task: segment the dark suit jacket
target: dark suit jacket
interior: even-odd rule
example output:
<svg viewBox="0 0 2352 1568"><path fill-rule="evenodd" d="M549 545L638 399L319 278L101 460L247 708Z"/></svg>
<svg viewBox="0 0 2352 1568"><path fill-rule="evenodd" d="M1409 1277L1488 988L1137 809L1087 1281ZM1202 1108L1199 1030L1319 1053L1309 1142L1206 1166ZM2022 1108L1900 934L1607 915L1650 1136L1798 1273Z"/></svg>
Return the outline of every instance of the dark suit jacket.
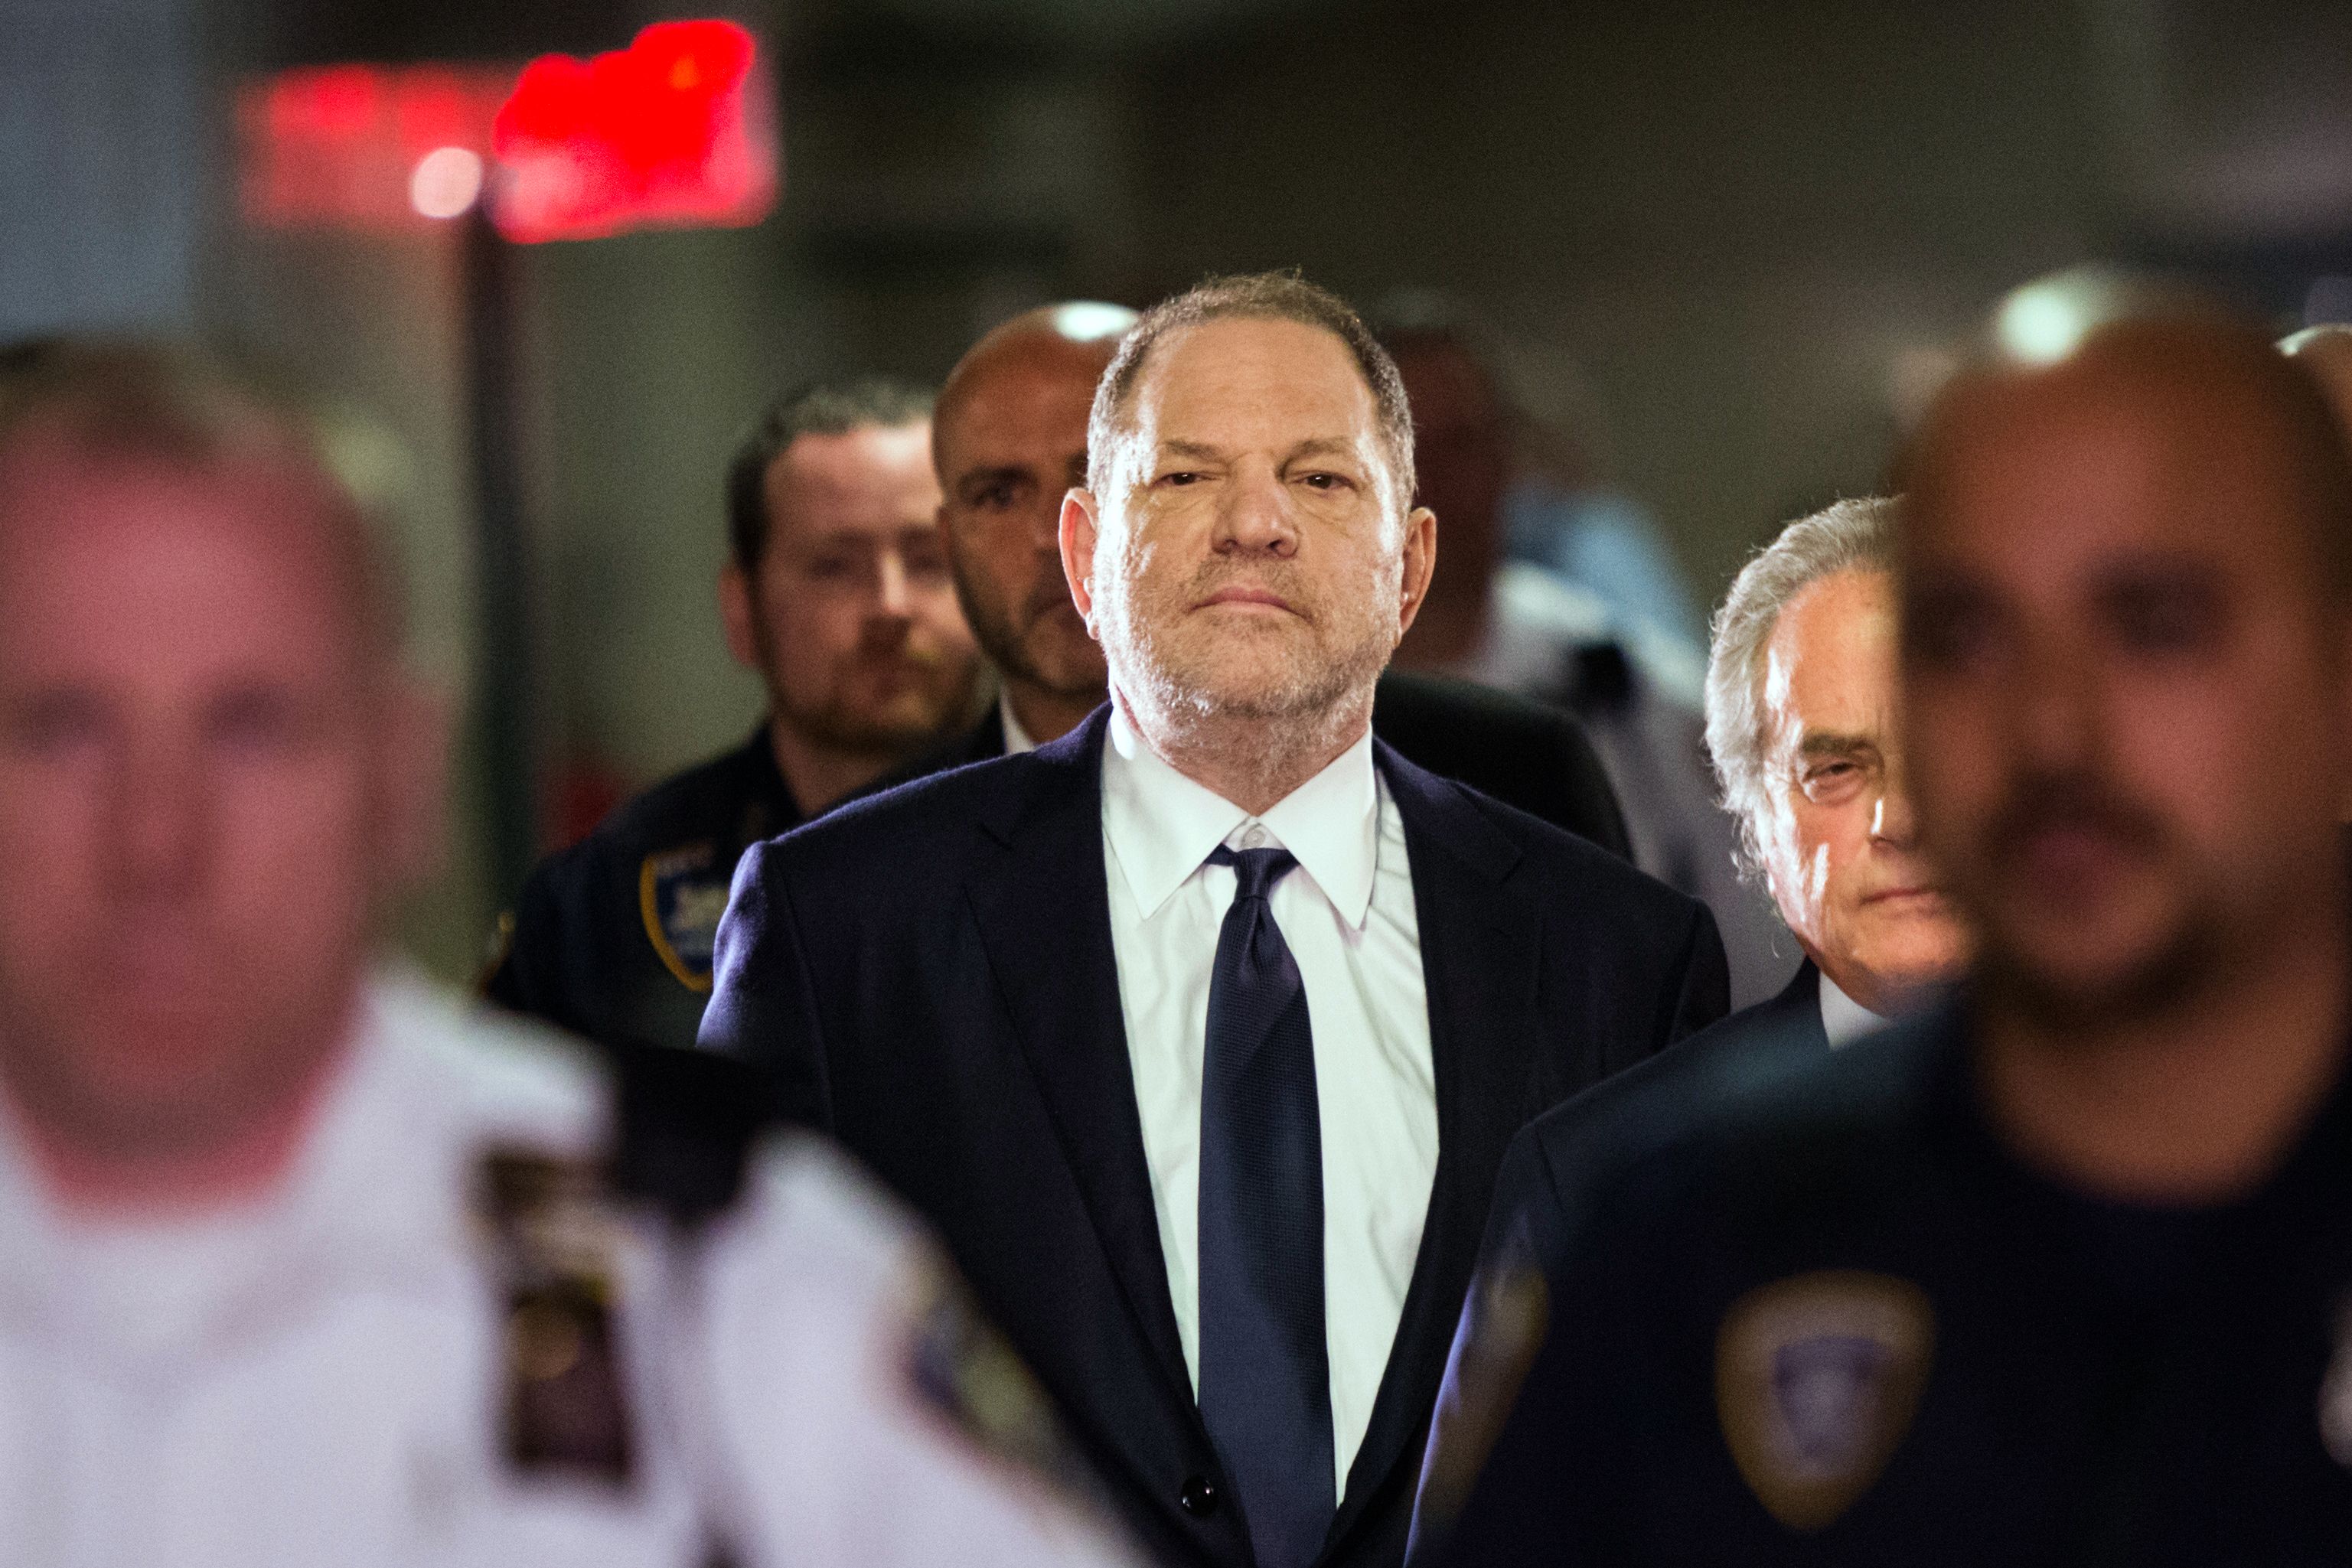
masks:
<svg viewBox="0 0 2352 1568"><path fill-rule="evenodd" d="M1588 1197L1609 1173L1696 1121L1716 1101L1782 1078L1830 1054L1819 1000L1820 972L1809 958L1777 996L1717 1022L1682 1043L1545 1113L1514 1138L1501 1166L1473 1291L1465 1301L1436 1404L1413 1525L1412 1562L1433 1563L1452 1519L1465 1500L1538 1344L1513 1337L1542 1333L1539 1319L1512 1311L1508 1298L1520 1281L1536 1275L1549 1281L1570 1257Z"/></svg>
<svg viewBox="0 0 2352 1568"><path fill-rule="evenodd" d="M1600 845L1630 862L1633 858L1627 830L1612 785L1580 720L1565 709L1459 679L1391 670L1377 685L1373 732L1408 760ZM1004 755L1005 741L1000 711L992 705L978 725L887 777L873 788L876 793L938 772Z"/></svg>
<svg viewBox="0 0 2352 1568"><path fill-rule="evenodd" d="M1125 1038L1109 915L1099 800L1107 706L1070 735L1034 752L950 772L850 806L744 856L719 940L716 984L701 1040L765 1067L789 1113L830 1132L931 1219L987 1311L1055 1398L1136 1532L1167 1561L1243 1568L1251 1552L1234 1507L1199 1507L1204 1479L1229 1496L1193 1400L1167 1281ZM1720 1017L1727 992L1724 958L1707 911L1594 847L1375 747L1405 829L1426 977L1441 1145L1423 1239L1383 1385L1339 1510L1327 1563L1370 1566L1401 1562L1423 1431L1504 1146L1529 1116Z"/></svg>

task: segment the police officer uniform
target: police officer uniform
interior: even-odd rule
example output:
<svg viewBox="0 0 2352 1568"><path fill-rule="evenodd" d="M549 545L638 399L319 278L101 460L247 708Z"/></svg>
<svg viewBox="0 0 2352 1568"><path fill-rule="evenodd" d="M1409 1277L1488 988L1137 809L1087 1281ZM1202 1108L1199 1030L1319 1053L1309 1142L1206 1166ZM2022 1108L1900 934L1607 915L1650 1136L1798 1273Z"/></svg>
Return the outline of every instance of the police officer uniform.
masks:
<svg viewBox="0 0 2352 1568"><path fill-rule="evenodd" d="M755 1151L735 1202L699 1218L625 1199L601 1178L616 1117L608 1075L588 1057L533 1028L469 1016L418 981L376 980L290 1174L273 1192L229 1211L119 1220L59 1207L0 1122L0 1565L562 1564L698 1568L705 1563L1118 1563L1123 1550L1048 1479L1050 1428L1022 1375L959 1306L950 1280L912 1224L822 1146L803 1138Z"/></svg>
<svg viewBox="0 0 2352 1568"><path fill-rule="evenodd" d="M604 1044L631 1041L690 1048L711 986L710 954L736 862L747 846L796 828L804 819L776 764L765 725L735 750L675 776L621 806L583 840L541 862L526 883L484 989L490 999Z"/></svg>
<svg viewBox="0 0 2352 1568"><path fill-rule="evenodd" d="M1883 1034L1867 1049L1826 1054L1742 1086L1723 1074L1690 1076L1678 1132L1628 1142L1612 1168L1593 1171L1572 1232L1513 1309L1539 1328L1540 1347L1448 1542L1422 1559L1463 1563L2294 1564L2352 1562L2352 1075L2335 1091L2291 1155L2254 1193L2224 1205L2189 1209L2103 1200L2063 1186L2013 1155L1979 1103L1964 997Z"/></svg>

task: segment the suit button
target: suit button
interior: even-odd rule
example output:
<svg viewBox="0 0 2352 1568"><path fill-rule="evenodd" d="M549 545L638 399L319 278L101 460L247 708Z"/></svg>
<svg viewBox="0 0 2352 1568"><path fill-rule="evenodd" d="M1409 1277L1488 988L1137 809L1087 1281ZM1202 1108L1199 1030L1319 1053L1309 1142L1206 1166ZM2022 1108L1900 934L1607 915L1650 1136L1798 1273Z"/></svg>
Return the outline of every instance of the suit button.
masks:
<svg viewBox="0 0 2352 1568"><path fill-rule="evenodd" d="M1206 1518L1215 1513L1220 1504L1220 1495L1215 1485L1205 1477L1195 1475L1186 1479L1181 1487L1179 1501L1184 1511L1196 1518Z"/></svg>

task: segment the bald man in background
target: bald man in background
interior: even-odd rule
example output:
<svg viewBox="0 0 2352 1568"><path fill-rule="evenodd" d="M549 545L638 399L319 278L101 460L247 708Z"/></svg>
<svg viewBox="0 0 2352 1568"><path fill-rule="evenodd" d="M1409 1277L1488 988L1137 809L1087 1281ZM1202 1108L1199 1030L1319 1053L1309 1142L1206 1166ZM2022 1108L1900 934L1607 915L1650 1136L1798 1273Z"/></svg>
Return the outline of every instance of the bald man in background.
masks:
<svg viewBox="0 0 2352 1568"><path fill-rule="evenodd" d="M953 369L940 395L932 425L932 452L941 498L939 518L964 616L1002 677L999 700L973 728L890 777L888 786L1050 742L1076 729L1108 696L1106 659L1076 610L1057 549L1061 498L1086 478L1087 418L1097 383L1136 314L1122 306L1072 300L1014 316L982 337ZM1622 812L1598 756L1572 716L1465 682L1391 672L1379 682L1372 724L1379 736L1421 767L1460 780L1631 860L1633 854Z"/></svg>
<svg viewBox="0 0 2352 1568"><path fill-rule="evenodd" d="M1979 936L1976 976L1953 1000L1790 1077L1725 1092L1671 1134L1597 1179L1573 1250L1546 1273L1549 1334L1444 1560L1456 1562L2284 1564L2352 1560L2352 894L2337 818L2352 744L2352 459L2320 390L2248 323L2179 311L2110 323L2057 362L1984 366L1946 390L1901 464L1902 716L1926 851Z"/></svg>
<svg viewBox="0 0 2352 1568"><path fill-rule="evenodd" d="M2280 340L2279 349L2313 376L2348 430L2352 430L2352 324L2328 323L2305 329Z"/></svg>

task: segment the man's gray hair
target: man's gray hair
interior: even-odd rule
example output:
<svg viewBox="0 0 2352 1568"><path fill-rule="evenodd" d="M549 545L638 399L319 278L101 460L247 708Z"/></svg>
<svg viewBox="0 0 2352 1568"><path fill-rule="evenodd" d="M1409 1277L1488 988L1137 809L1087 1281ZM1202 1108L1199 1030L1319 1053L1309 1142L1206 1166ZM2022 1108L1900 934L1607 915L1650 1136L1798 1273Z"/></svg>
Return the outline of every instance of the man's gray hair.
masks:
<svg viewBox="0 0 2352 1568"><path fill-rule="evenodd" d="M1706 737L1725 806L1738 824L1741 871L1753 879L1763 875L1760 822L1769 798L1767 717L1763 698L1767 651L1782 611L1812 583L1849 570L1893 570L1898 502L1886 497L1847 499L1790 524L1743 567L1714 620L1705 688Z"/></svg>
<svg viewBox="0 0 2352 1568"><path fill-rule="evenodd" d="M1170 332L1222 319L1283 320L1318 329L1336 336L1350 353L1373 399L1383 451L1397 486L1400 514L1411 507L1416 486L1412 414L1395 363L1355 310L1339 297L1304 279L1296 270L1213 277L1148 309L1127 332L1098 383L1089 419L1087 487L1100 496L1111 481L1114 446L1124 427L1129 397L1153 347Z"/></svg>

